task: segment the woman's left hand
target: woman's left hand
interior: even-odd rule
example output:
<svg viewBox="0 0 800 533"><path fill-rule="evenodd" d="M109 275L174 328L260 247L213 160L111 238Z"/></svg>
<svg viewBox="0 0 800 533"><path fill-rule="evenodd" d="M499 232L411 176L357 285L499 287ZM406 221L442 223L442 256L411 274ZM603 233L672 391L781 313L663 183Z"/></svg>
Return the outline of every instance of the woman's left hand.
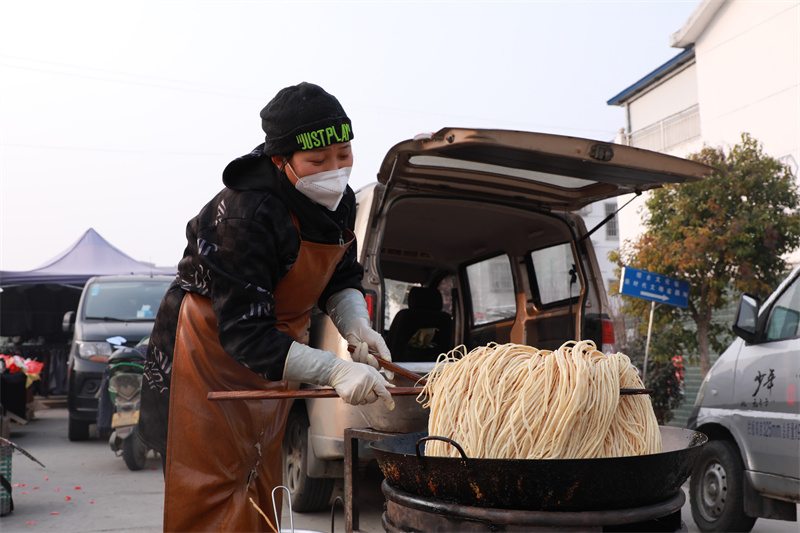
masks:
<svg viewBox="0 0 800 533"><path fill-rule="evenodd" d="M371 327L370 319L363 293L355 289L349 288L341 291L330 297L327 303L328 313L337 329L340 333L355 349L352 355L353 361L370 365L374 368L380 370L380 366L375 358L376 355L385 360L392 362L391 354L382 336ZM384 370L386 378L390 380L394 377L392 372ZM367 347L361 347L362 342Z"/></svg>
<svg viewBox="0 0 800 533"><path fill-rule="evenodd" d="M379 370L380 366L375 358L375 355L387 361L392 361L391 354L382 336L370 327L368 320L361 318L357 318L350 323L344 336L348 343L355 346L355 350L352 354L352 359L357 362L367 364ZM384 370L387 379L391 380L394 376L392 372Z"/></svg>

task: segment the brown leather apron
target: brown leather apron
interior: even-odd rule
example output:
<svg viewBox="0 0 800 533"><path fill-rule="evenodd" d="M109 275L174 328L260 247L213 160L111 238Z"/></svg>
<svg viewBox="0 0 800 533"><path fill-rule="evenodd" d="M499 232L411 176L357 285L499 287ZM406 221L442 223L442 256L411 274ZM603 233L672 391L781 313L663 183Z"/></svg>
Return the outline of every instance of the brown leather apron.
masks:
<svg viewBox="0 0 800 533"><path fill-rule="evenodd" d="M165 479L164 531L276 531L272 501L272 489L282 484L282 465L281 446L288 409L288 401L237 400L214 402L207 401L208 391L286 389L287 381L270 382L238 363L222 349L218 337L217 321L209 299L195 294L186 294L180 311L173 362ZM354 239L352 232L348 230L347 241L341 245L328 245L301 241L297 260L275 289L275 312L279 328L299 342L307 342L310 313L330 279L335 268ZM269 524L249 501L251 497L269 519ZM279 490L275 497L280 517L281 494ZM291 216L299 231L297 219Z"/></svg>

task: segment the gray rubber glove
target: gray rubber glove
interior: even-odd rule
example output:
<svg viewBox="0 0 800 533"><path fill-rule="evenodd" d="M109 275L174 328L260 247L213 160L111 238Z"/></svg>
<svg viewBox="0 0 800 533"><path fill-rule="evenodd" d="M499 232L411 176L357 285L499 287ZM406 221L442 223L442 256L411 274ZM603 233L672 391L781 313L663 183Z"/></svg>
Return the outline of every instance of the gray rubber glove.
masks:
<svg viewBox="0 0 800 533"><path fill-rule="evenodd" d="M331 352L315 349L303 344L293 342L288 353L283 376L285 380L333 387L341 398L353 405L367 404L381 399L390 410L394 409L395 403L387 388L393 387L378 371L369 366L339 359Z"/></svg>
<svg viewBox="0 0 800 533"><path fill-rule="evenodd" d="M392 361L391 354L382 336L371 328L369 315L363 295L357 289L346 289L331 296L327 303L328 314L339 332L355 349L352 355L353 360L357 362L367 364L377 369L381 368L372 353L377 353L383 360ZM393 375L390 371L384 370L388 379L393 379ZM366 343L366 350L361 344Z"/></svg>

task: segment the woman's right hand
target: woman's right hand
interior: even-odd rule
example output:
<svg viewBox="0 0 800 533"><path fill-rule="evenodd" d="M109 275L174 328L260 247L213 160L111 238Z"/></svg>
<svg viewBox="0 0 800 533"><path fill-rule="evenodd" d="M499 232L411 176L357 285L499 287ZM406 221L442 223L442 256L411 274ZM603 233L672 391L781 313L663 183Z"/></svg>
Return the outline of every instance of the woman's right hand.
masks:
<svg viewBox="0 0 800 533"><path fill-rule="evenodd" d="M393 387L375 368L368 365L339 359L332 352L316 349L300 343L293 342L288 352L283 375L283 380L330 386L334 388L339 396L350 404L357 405L375 402L380 398L390 410L394 409L395 402L386 388Z"/></svg>

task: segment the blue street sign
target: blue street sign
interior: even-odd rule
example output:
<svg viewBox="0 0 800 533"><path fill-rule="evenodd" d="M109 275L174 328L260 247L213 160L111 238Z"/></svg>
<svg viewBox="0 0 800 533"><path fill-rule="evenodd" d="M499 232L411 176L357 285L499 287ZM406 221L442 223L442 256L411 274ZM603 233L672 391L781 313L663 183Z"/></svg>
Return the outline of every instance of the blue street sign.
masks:
<svg viewBox="0 0 800 533"><path fill-rule="evenodd" d="M685 308L688 306L688 297L690 286L689 282L679 280L662 275L626 266L622 268L620 283L620 294Z"/></svg>

